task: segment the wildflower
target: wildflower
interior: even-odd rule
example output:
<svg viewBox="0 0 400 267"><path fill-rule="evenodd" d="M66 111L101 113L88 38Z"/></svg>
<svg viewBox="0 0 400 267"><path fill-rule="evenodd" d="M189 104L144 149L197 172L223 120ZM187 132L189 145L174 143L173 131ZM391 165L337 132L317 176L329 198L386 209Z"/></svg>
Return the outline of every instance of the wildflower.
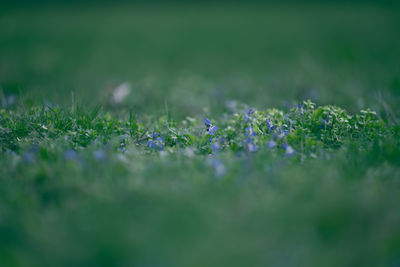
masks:
<svg viewBox="0 0 400 267"><path fill-rule="evenodd" d="M211 121L207 118L206 117L204 121L207 128L208 128L212 125Z"/></svg>
<svg viewBox="0 0 400 267"><path fill-rule="evenodd" d="M249 136L256 136L256 134L253 130L251 126L249 126L244 130L246 131L246 135Z"/></svg>
<svg viewBox="0 0 400 267"><path fill-rule="evenodd" d="M65 160L72 161L72 160L76 160L77 158L77 154L74 150L70 149L68 151L67 149L64 153L64 156Z"/></svg>
<svg viewBox="0 0 400 267"><path fill-rule="evenodd" d="M248 145L248 149L250 152L254 152L258 150L258 146L252 143L249 143Z"/></svg>
<svg viewBox="0 0 400 267"><path fill-rule="evenodd" d="M271 122L267 119L266 120L267 128L269 131L273 130L273 126Z"/></svg>
<svg viewBox="0 0 400 267"><path fill-rule="evenodd" d="M268 144L268 146L271 150L272 149L276 146L277 143L275 141L271 140Z"/></svg>
<svg viewBox="0 0 400 267"><path fill-rule="evenodd" d="M215 133L218 129L218 127L216 126L212 126L214 125L210 126L211 127L207 130L210 135L215 135Z"/></svg>
<svg viewBox="0 0 400 267"><path fill-rule="evenodd" d="M164 140L165 136L161 136L163 137L157 137L156 142L156 146L157 144L158 148L160 151L163 150L165 145L164 144Z"/></svg>
<svg viewBox="0 0 400 267"><path fill-rule="evenodd" d="M251 116L254 112L254 110L250 108L246 110L246 114L247 116Z"/></svg>
<svg viewBox="0 0 400 267"><path fill-rule="evenodd" d="M226 173L226 168L222 161L218 159L213 158L209 158L207 161L209 165L211 165L214 169L215 175L218 177L224 176Z"/></svg>
<svg viewBox="0 0 400 267"><path fill-rule="evenodd" d="M211 145L211 149L216 152L217 151L219 151L221 147L218 143L219 142L216 142Z"/></svg>
<svg viewBox="0 0 400 267"><path fill-rule="evenodd" d="M158 137L154 140L155 139L151 139L146 142L146 146L147 146L153 149L158 149L160 151L164 150L165 145L164 142L165 136L161 136L163 137ZM158 134L156 135L153 134L152 136L158 136Z"/></svg>
<svg viewBox="0 0 400 267"><path fill-rule="evenodd" d="M251 121L251 118L246 115L243 115L244 120L248 123Z"/></svg>
<svg viewBox="0 0 400 267"><path fill-rule="evenodd" d="M212 124L212 123L207 117L204 122L205 122L205 126L207 127L207 132L211 135L215 135L215 133L218 129L218 127Z"/></svg>
<svg viewBox="0 0 400 267"><path fill-rule="evenodd" d="M148 140L146 143L147 146L151 148L156 148L157 146L153 140Z"/></svg>
<svg viewBox="0 0 400 267"><path fill-rule="evenodd" d="M251 138L249 136L246 140L246 146L249 152L254 152L258 150L258 146L253 143Z"/></svg>
<svg viewBox="0 0 400 267"><path fill-rule="evenodd" d="M304 105L302 104L296 104L295 107L296 107L296 111L298 111L300 115L303 115L304 111Z"/></svg>

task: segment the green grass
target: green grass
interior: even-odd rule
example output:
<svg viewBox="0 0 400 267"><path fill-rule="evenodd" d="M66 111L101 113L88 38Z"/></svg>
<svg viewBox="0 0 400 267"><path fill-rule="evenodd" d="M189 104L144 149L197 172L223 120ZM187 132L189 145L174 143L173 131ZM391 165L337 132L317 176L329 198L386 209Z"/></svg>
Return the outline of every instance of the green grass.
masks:
<svg viewBox="0 0 400 267"><path fill-rule="evenodd" d="M399 12L398 7L372 4L344 5L331 3L299 5L195 5L145 6L58 6L38 8L10 8L0 13L0 266L399 266L400 262L400 100L400 49ZM131 85L131 92L121 101L112 100L116 89L122 83Z"/></svg>

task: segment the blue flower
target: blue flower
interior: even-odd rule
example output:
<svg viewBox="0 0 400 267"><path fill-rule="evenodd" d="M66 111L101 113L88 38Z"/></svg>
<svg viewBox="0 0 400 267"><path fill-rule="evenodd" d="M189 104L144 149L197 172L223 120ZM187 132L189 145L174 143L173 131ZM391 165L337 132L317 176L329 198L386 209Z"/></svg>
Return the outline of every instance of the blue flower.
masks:
<svg viewBox="0 0 400 267"><path fill-rule="evenodd" d="M158 148L160 151L164 149L165 144L164 143L165 136L161 136L163 137L157 137L156 142L156 144Z"/></svg>
<svg viewBox="0 0 400 267"><path fill-rule="evenodd" d="M163 137L158 137L154 140L155 139L151 139L146 142L146 146L147 146L153 149L158 149L160 151L164 150L165 145L164 142L165 136L161 136ZM154 136L158 136L158 133L157 135Z"/></svg>
<svg viewBox="0 0 400 267"><path fill-rule="evenodd" d="M205 118L204 122L207 127L207 128L211 126L212 124L212 122L207 118Z"/></svg>
<svg viewBox="0 0 400 267"><path fill-rule="evenodd" d="M147 146L154 149L158 147L157 146L156 143L152 140L148 140L146 143Z"/></svg>
<svg viewBox="0 0 400 267"><path fill-rule="evenodd" d="M256 136L256 134L253 130L251 126L247 126L249 127L245 128L246 135L249 136Z"/></svg>
<svg viewBox="0 0 400 267"><path fill-rule="evenodd" d="M251 116L254 112L254 110L250 108L249 107L246 111L246 115L249 116Z"/></svg>
<svg viewBox="0 0 400 267"><path fill-rule="evenodd" d="M253 143L251 138L249 136L246 140L246 146L248 150L248 151L253 152L257 151L258 150L258 146Z"/></svg>
<svg viewBox="0 0 400 267"><path fill-rule="evenodd" d="M220 150L221 148L221 147L217 142L215 144L214 142L211 146L211 149L216 152Z"/></svg>
<svg viewBox="0 0 400 267"><path fill-rule="evenodd" d="M267 128L269 131L273 130L273 126L271 122L267 119L266 120Z"/></svg>
<svg viewBox="0 0 400 267"><path fill-rule="evenodd" d="M207 118L206 117L205 122L204 120L207 130L207 132L211 135L215 135L215 133L218 129L218 127L212 124L212 122Z"/></svg>
<svg viewBox="0 0 400 267"><path fill-rule="evenodd" d="M209 158L208 160L208 164L210 164L214 169L215 175L218 177L224 176L226 173L226 168L222 161L218 159L213 158Z"/></svg>
<svg viewBox="0 0 400 267"><path fill-rule="evenodd" d="M258 150L258 146L252 143L248 144L248 149L250 152L254 152Z"/></svg>
<svg viewBox="0 0 400 267"><path fill-rule="evenodd" d="M296 111L298 111L300 115L303 115L304 111L304 105L302 104L296 104L295 107L296 107Z"/></svg>
<svg viewBox="0 0 400 267"><path fill-rule="evenodd" d="M207 130L210 135L215 135L215 133L218 129L218 127L213 125L211 125Z"/></svg>
<svg viewBox="0 0 400 267"><path fill-rule="evenodd" d="M69 149L64 152L64 156L65 160L66 160L70 161L75 160L77 159L77 155L76 151L72 150L73 149Z"/></svg>
<svg viewBox="0 0 400 267"><path fill-rule="evenodd" d="M278 144L274 141L272 140L268 143L268 147L271 149L272 149Z"/></svg>

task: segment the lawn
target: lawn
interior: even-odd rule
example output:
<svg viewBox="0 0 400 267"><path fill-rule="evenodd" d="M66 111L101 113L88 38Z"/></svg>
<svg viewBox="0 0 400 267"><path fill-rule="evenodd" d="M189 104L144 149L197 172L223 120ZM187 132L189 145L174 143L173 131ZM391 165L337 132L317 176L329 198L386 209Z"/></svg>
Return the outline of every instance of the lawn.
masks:
<svg viewBox="0 0 400 267"><path fill-rule="evenodd" d="M7 6L0 11L0 266L400 266L400 9L396 4L363 3L346 4L333 2L322 4L215 4L209 3L68 5L64 4Z"/></svg>

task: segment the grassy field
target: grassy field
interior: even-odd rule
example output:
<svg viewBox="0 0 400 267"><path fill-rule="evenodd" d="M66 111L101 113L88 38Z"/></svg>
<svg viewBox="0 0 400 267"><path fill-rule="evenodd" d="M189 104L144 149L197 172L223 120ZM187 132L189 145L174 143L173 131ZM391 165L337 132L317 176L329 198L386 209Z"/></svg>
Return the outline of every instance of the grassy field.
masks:
<svg viewBox="0 0 400 267"><path fill-rule="evenodd" d="M314 4L299 5L230 5L226 4L122 5L108 6L68 5L9 7L0 11L0 266L400 266L400 9L395 5L361 4Z"/></svg>

